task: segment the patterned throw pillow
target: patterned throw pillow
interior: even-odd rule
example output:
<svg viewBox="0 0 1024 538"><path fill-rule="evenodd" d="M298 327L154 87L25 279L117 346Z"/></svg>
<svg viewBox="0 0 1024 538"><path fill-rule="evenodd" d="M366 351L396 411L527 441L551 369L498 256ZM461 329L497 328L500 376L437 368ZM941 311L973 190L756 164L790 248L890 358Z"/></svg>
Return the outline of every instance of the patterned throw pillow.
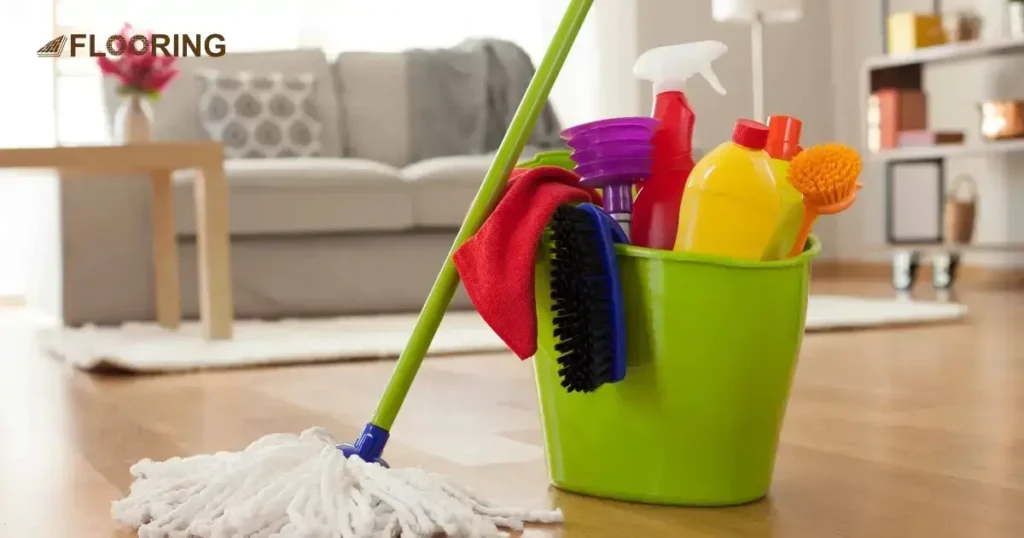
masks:
<svg viewBox="0 0 1024 538"><path fill-rule="evenodd" d="M321 132L324 125L315 101L316 81L312 74L285 75L281 74L225 73L204 69L196 74L202 85L199 102L199 114L202 127L211 138L223 142L225 158L317 157L322 154Z"/></svg>

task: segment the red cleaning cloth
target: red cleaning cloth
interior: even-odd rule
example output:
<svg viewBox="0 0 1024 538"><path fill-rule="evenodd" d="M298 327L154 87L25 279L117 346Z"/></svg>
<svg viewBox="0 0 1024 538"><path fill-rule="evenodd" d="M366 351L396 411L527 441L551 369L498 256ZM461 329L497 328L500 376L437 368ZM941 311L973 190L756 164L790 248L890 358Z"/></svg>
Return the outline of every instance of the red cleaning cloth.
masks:
<svg viewBox="0 0 1024 538"><path fill-rule="evenodd" d="M600 203L600 197L595 191L579 186L579 176L571 171L555 166L544 166L531 169L515 169L505 192L495 209L476 234L470 238L454 253L453 260L471 300L485 321L519 358L526 359L534 355L537 347L537 322L534 283L536 252L544 231L557 207L569 203Z"/></svg>

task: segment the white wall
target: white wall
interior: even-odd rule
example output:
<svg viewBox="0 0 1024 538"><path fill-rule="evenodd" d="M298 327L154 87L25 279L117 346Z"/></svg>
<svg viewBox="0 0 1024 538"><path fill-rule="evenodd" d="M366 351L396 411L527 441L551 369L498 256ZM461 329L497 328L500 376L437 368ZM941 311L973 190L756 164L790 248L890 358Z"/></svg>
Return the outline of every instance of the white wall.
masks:
<svg viewBox="0 0 1024 538"><path fill-rule="evenodd" d="M861 70L866 58L882 53L879 2L872 0L832 0L832 66L836 139L864 149L862 109L866 91L862 86ZM1024 98L1024 57L1011 57L927 67L925 74L925 87L929 100L929 123L932 128L965 130L969 142L978 140L979 119L976 104L985 98ZM971 174L981 185L980 211L975 240L979 242L1024 241L1024 154L991 157L950 159L947 164L947 177L951 179L962 173ZM889 256L878 246L884 243L884 182L882 166L870 163L864 171L863 188L856 205L836 218L835 254L844 259L865 260L886 260ZM927 167L897 173L897 230L904 233L933 234L936 208L934 173ZM944 9L976 8L985 19L984 39L1003 38L1005 0L944 0ZM1024 265L1024 257L1001 254L969 254L965 262L982 265ZM893 0L893 9L930 11L931 0Z"/></svg>
<svg viewBox="0 0 1024 538"><path fill-rule="evenodd" d="M633 79L632 75L634 62L641 52L640 45L640 36L641 32L639 3L649 0L596 0L592 17L594 26L594 50L599 52L594 72L597 78L594 84L598 98L595 104L600 117L631 116L645 113L641 99L644 89L641 83Z"/></svg>
<svg viewBox="0 0 1024 538"><path fill-rule="evenodd" d="M50 36L51 13L49 8L17 0L0 0L0 60L6 76L0 87L0 147L48 146L54 144L55 136L50 61L37 58L34 52ZM57 212L56 180L50 172L15 170L0 170L0 296L26 297L34 303L38 293L47 294L46 287L38 278L43 271L57 270L47 241L52 240ZM51 304L56 294L51 293L40 300ZM42 261L50 265L36 265Z"/></svg>
<svg viewBox="0 0 1024 538"><path fill-rule="evenodd" d="M551 98L559 118L566 127L608 117L638 114L638 85L632 79L632 67L636 57L637 36L638 27L636 22L637 0L595 0L565 64L553 88ZM537 63L540 61L556 28L564 15L569 0L545 0L542 29L536 40L523 44Z"/></svg>

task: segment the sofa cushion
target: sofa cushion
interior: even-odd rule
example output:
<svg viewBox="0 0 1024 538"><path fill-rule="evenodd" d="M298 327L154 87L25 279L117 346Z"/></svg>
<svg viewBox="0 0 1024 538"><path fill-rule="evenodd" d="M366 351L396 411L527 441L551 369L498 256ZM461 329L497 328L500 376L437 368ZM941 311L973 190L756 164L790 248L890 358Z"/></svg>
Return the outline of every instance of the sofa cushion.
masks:
<svg viewBox="0 0 1024 538"><path fill-rule="evenodd" d="M413 212L413 219L416 226L428 228L443 227L459 227L494 157L487 155L466 156L440 157L419 162L403 169L401 173L402 179L408 182L412 188Z"/></svg>
<svg viewBox="0 0 1024 538"><path fill-rule="evenodd" d="M240 158L318 157L322 155L322 119L315 102L317 81L313 74L254 74L249 72L225 73L213 70L201 70L197 74L202 86L198 107L203 128L211 138L222 142L225 158Z"/></svg>
<svg viewBox="0 0 1024 538"><path fill-rule="evenodd" d="M409 119L406 59L402 53L378 52L343 52L336 59L333 69L340 105L341 130L345 139L345 156L368 159L399 167L409 164L410 156L408 123Z"/></svg>
<svg viewBox="0 0 1024 538"><path fill-rule="evenodd" d="M335 158L282 158L278 159L238 159L225 161L225 172L230 188L230 229L234 236L381 231L403 230L413 227L413 190L400 178L398 170L383 164L361 159ZM195 171L180 171L175 174L177 227L180 234L193 235L196 229L192 186L195 176Z"/></svg>
<svg viewBox="0 0 1024 538"><path fill-rule="evenodd" d="M422 161L406 167L401 172L402 179L409 183L413 188L413 219L416 226L426 228L444 228L460 226L494 158L494 153L483 155L441 157ZM520 162L532 158L537 152L536 148L526 147L521 154Z"/></svg>
<svg viewBox="0 0 1024 538"><path fill-rule="evenodd" d="M154 106L153 133L156 140L199 140L210 139L200 123L198 107L201 84L194 74L200 69L215 69L224 73L248 72L262 74L276 73L291 74L311 73L317 79L316 106L323 119L323 129L320 137L323 148L323 155L330 157L342 157L343 140L339 128L335 84L330 65L322 50L314 49L299 49L297 50L237 53L231 53L218 57L194 57L180 58L177 65L182 74L171 83ZM121 98L116 94L116 82L113 77L104 77L104 98L108 123L112 120Z"/></svg>

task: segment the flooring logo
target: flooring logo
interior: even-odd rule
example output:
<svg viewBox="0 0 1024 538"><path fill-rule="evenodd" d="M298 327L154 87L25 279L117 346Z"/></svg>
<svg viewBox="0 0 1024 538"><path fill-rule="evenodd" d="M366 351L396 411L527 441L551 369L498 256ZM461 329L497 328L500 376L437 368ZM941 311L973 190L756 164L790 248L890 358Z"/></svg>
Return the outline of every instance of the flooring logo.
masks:
<svg viewBox="0 0 1024 538"><path fill-rule="evenodd" d="M61 35L48 42L36 52L39 57L49 57L49 58L61 56L69 38L65 35Z"/></svg>
<svg viewBox="0 0 1024 538"><path fill-rule="evenodd" d="M59 36L47 42L37 50L37 56L43 58L121 56L128 48L138 54L148 54L179 57L197 56L220 57L227 52L224 36L220 34L168 34L134 35L127 38L121 35L100 36L93 34L69 34Z"/></svg>

